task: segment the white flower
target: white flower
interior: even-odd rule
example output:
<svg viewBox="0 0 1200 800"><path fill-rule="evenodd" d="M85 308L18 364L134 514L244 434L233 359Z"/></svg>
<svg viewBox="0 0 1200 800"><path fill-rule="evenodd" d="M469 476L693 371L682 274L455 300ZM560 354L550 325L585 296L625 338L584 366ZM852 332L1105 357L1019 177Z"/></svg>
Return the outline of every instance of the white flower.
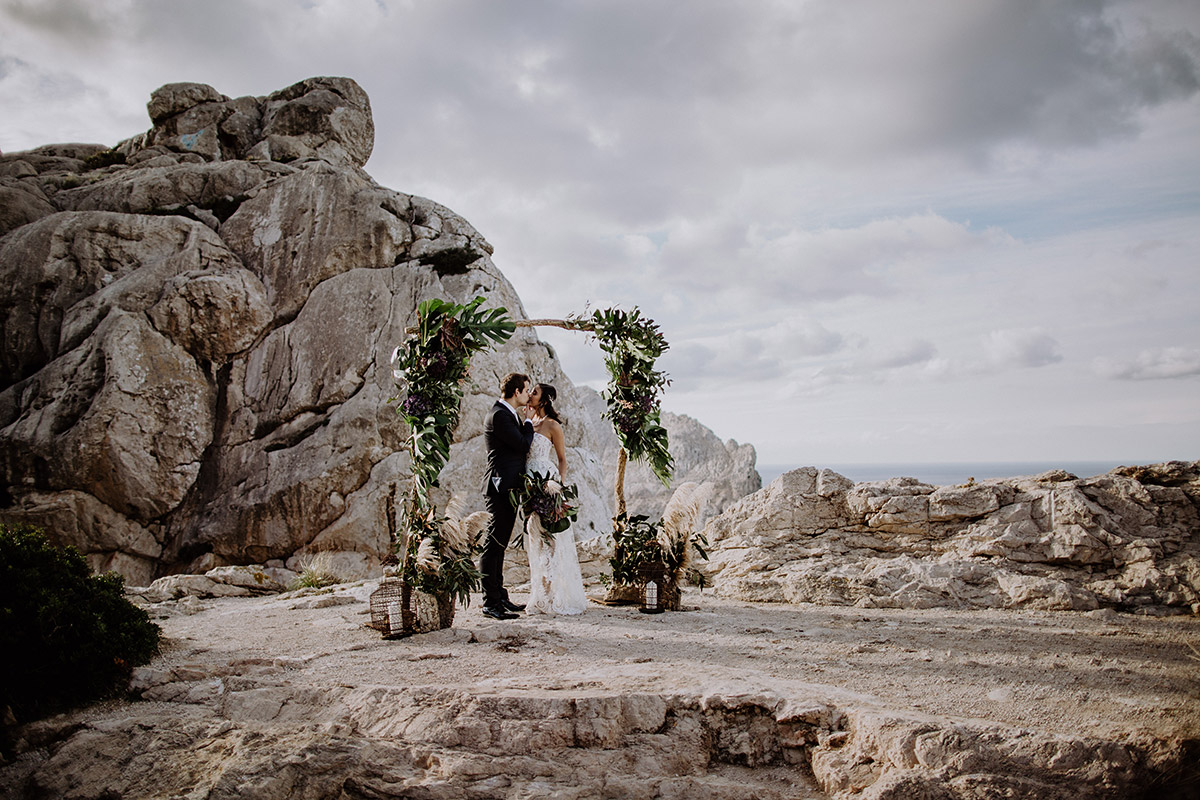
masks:
<svg viewBox="0 0 1200 800"><path fill-rule="evenodd" d="M401 350L401 346L397 346L393 351L389 363L395 364L398 359Z"/></svg>
<svg viewBox="0 0 1200 800"><path fill-rule="evenodd" d="M548 480L544 487L547 493L554 495L561 493L563 487L559 483L553 480Z"/></svg>

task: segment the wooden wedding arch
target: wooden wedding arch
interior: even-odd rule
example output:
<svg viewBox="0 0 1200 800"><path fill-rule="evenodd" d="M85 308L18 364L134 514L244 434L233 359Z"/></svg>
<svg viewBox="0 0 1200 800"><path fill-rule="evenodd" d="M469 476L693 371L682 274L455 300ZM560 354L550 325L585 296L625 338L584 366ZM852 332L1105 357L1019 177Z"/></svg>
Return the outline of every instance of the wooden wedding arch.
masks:
<svg viewBox="0 0 1200 800"><path fill-rule="evenodd" d="M413 592L433 597L442 612L440 628L450 624L454 602L467 603L480 578L473 558L478 551L477 526L457 517L456 509L437 510L430 493L450 455L450 447L459 419L464 384L473 355L508 340L517 328L548 326L594 335L604 353L610 381L603 394L609 419L620 443L615 492L613 589L629 598L640 566L656 560L681 568L691 547L705 555L698 541L685 541L681 547L662 545L657 524L642 515L629 515L624 498L624 478L627 460L644 460L664 485L670 486L673 467L667 432L660 423L661 396L670 380L654 366L657 359L669 346L656 324L637 310L608 309L565 319L512 320L504 307L485 309L483 296L460 305L434 297L418 305L416 326L406 329L407 338L391 355L398 392L391 400L410 431L406 443L410 458L411 485L404 504L401 530L395 542L405 606Z"/></svg>

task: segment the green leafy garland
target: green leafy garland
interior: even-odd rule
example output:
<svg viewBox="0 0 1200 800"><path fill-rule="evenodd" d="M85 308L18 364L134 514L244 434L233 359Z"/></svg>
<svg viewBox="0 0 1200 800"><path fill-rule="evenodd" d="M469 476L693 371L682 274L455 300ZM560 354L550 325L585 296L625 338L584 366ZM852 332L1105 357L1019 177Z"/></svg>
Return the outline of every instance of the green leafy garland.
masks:
<svg viewBox="0 0 1200 800"><path fill-rule="evenodd" d="M409 448L412 457L413 489L420 506L429 507L429 489L436 485L441 471L448 459L454 431L458 424L463 394L461 386L467 375L472 354L508 340L516 329L503 307L489 310L479 309L485 298L477 297L466 305L453 304L436 298L424 301L418 307L417 332L393 352L394 373L404 398L397 410L410 429Z"/></svg>
<svg viewBox="0 0 1200 800"><path fill-rule="evenodd" d="M430 499L430 490L437 485L439 475L449 457L454 431L458 425L463 395L462 386L474 353L508 340L516 329L505 308L481 309L484 297L477 297L465 306L433 298L419 304L417 331L392 353L392 362L399 392L397 411L409 428L408 448L413 485L404 509L405 551L401 559L401 577L413 587L433 594L449 594L464 604L469 600L469 593L479 585L480 574L473 560L477 545L445 535L448 519L437 514ZM435 570L418 568L421 562L438 564Z"/></svg>
<svg viewBox="0 0 1200 800"><path fill-rule="evenodd" d="M636 306L629 313L616 309L596 310L589 319L580 320L581 326L592 330L605 354L605 364L610 376L609 385L603 394L607 408L605 415L611 421L622 446L631 458L646 460L654 473L665 486L669 486L674 464L669 449L668 434L661 424L661 395L670 382L665 373L654 369L655 361L670 347L654 321L642 317Z"/></svg>

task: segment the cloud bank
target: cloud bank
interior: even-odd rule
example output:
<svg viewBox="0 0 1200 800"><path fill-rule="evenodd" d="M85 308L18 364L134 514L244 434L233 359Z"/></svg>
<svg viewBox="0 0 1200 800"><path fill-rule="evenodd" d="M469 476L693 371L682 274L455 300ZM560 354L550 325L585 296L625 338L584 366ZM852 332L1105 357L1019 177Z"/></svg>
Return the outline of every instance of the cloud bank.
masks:
<svg viewBox="0 0 1200 800"><path fill-rule="evenodd" d="M465 216L496 246L495 262L514 283L531 316L559 316L589 308L636 305L660 323L672 346L662 364L675 378L665 406L698 417L723 436L754 443L768 462L1200 457L1200 411L1194 402L1200 278L1194 266L1200 228L1200 8L1188 0L1017 0L762 4L437 0L214 0L203 5L152 0L0 0L0 146L5 152L55 141L116 141L146 129L145 103L154 87L173 81L202 81L231 96L267 93L308 76L327 74L354 77L372 97L378 141L367 171L386 186L436 199ZM603 383L599 352L562 332L545 332L575 380ZM1154 421L1131 428L1132 408Z"/></svg>

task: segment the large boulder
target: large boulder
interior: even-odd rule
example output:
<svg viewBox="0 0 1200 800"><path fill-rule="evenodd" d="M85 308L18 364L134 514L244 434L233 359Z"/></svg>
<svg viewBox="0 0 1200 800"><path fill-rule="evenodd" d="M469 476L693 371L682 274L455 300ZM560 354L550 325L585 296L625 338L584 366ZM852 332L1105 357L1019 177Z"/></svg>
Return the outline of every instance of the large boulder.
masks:
<svg viewBox="0 0 1200 800"><path fill-rule="evenodd" d="M341 573L377 574L399 531L407 480L406 431L389 400L397 392L388 359L426 297L466 302L478 296L522 319L522 302L492 260L492 246L466 220L435 202L382 187L361 169L370 154L374 136L367 95L348 78L313 78L263 98L229 98L204 84L170 84L154 92L148 107L153 128L118 145L52 145L0 157L0 189L20 193L20 203L5 204L0 241L0 521L39 523L59 542L78 546L96 569L116 569L140 585L166 573L292 560L316 551L335 551ZM481 484L485 461L482 421L508 371L521 371L557 386L565 413L570 479L579 485L582 514L575 531L583 539L610 529L615 443L595 391L574 386L533 329L523 328L505 346L477 356L466 384L462 420L435 498L442 504L459 495L469 512L482 509ZM723 445L693 421L680 464L727 464L738 479L705 473L735 497L753 469L753 449Z"/></svg>
<svg viewBox="0 0 1200 800"><path fill-rule="evenodd" d="M1158 613L1200 612L1200 462L1173 462L1125 469L1083 480L1062 471L937 488L910 478L855 484L835 472L808 467L783 474L763 490L740 500L708 523L705 532L713 549L707 569L719 593L744 600L908 608L949 607L1089 610L1104 606Z"/></svg>

